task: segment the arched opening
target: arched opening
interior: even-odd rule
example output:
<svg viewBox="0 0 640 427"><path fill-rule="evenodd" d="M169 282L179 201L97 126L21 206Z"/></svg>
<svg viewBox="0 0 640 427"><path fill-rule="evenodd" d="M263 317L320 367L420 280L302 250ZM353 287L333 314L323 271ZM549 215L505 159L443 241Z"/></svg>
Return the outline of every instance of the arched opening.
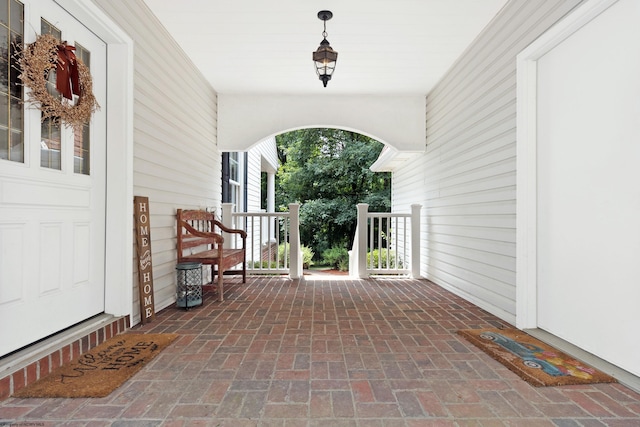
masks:
<svg viewBox="0 0 640 427"><path fill-rule="evenodd" d="M234 203L237 211L286 212L290 203L300 204L300 233L305 268L313 265L348 271L348 252L352 247L356 229L358 203L367 203L374 212L391 212L391 176L389 172L374 172L370 167L376 162L386 145L371 136L350 129L319 127L307 127L285 131L255 144L246 152L225 152L223 159L223 202Z"/></svg>
<svg viewBox="0 0 640 427"><path fill-rule="evenodd" d="M389 212L391 207L391 178L389 172L375 173L369 168L377 159L384 146L381 142L361 133L333 128L307 128L284 133L276 137L280 165L276 180L276 205L282 209L290 203L300 203L300 236L302 245L313 253L313 262L336 268L348 268L348 251L352 247L356 229L358 203L367 203L374 212Z"/></svg>

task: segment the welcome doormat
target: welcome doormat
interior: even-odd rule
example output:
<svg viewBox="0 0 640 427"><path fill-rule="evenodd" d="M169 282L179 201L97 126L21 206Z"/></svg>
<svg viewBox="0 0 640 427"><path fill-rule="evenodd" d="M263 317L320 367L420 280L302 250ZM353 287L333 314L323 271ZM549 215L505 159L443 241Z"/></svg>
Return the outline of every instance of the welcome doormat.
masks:
<svg viewBox="0 0 640 427"><path fill-rule="evenodd" d="M70 398L83 397L103 397L108 395L150 361L174 340L179 336L175 334L123 334L111 338L68 364L61 367L46 376L15 393L14 397L37 397L41 398L58 397Z"/></svg>
<svg viewBox="0 0 640 427"><path fill-rule="evenodd" d="M565 354L517 329L500 329L489 328L474 330L458 330L459 334L532 385L537 386L551 386L577 384L606 383L617 382L614 378L595 369Z"/></svg>

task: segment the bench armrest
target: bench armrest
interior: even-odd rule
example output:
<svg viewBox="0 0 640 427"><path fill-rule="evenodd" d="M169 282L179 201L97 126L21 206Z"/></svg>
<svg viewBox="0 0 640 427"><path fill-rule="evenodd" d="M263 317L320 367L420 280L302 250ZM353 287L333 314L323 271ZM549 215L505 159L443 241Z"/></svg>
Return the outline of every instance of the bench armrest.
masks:
<svg viewBox="0 0 640 427"><path fill-rule="evenodd" d="M247 233L243 230L239 229L232 229L225 226L219 221L214 219L214 223L222 230L228 233L233 233L240 234L240 235L243 239L247 237Z"/></svg>
<svg viewBox="0 0 640 427"><path fill-rule="evenodd" d="M182 221L181 227L183 227L191 234L198 237L209 238L213 238L216 243L221 244L224 242L224 238L220 234L212 232L206 232L197 230L186 222Z"/></svg>

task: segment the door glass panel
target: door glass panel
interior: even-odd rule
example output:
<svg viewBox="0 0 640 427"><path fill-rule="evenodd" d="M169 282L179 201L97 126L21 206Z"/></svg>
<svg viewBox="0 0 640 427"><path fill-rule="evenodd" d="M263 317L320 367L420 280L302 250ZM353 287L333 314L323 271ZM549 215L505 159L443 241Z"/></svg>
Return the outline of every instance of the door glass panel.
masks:
<svg viewBox="0 0 640 427"><path fill-rule="evenodd" d="M10 5L10 27L13 31L18 32L22 35L23 27L23 6L21 2L14 0L9 1Z"/></svg>
<svg viewBox="0 0 640 427"><path fill-rule="evenodd" d="M61 170L62 166L61 157L61 139L60 122L50 117L42 119L41 128L41 159L40 163L41 167L52 169ZM56 73L55 68L48 71L47 88L49 93L59 98L62 96L56 91ZM61 31L45 20L41 20L41 34L51 34L59 40L61 39Z"/></svg>
<svg viewBox="0 0 640 427"><path fill-rule="evenodd" d="M9 1L7 0L1 0L0 3L0 25L1 25L8 28L10 24L9 19L9 15L8 11L9 5Z"/></svg>
<svg viewBox="0 0 640 427"><path fill-rule="evenodd" d="M41 127L41 166L47 168L61 170L61 137L60 124L49 118L42 120Z"/></svg>
<svg viewBox="0 0 640 427"><path fill-rule="evenodd" d="M10 143L11 149L9 154L11 159L15 159L15 161L24 162L24 146L23 142L24 140L22 131L12 131L10 135Z"/></svg>
<svg viewBox="0 0 640 427"><path fill-rule="evenodd" d="M9 58L7 58L5 54L0 57L0 92L4 94L9 94L9 73L10 65ZM8 28L0 24L0 52L8 52L9 48L10 32Z"/></svg>
<svg viewBox="0 0 640 427"><path fill-rule="evenodd" d="M14 0L1 0L0 5L0 159L20 162L24 162L23 128L22 111L22 98L23 90L18 78L17 62L15 57L16 49L23 43L23 4Z"/></svg>
<svg viewBox="0 0 640 427"><path fill-rule="evenodd" d="M8 107L9 100L9 96L2 96L0 99L0 126L3 129L9 129L9 105ZM9 133L4 130L3 134L7 135Z"/></svg>
<svg viewBox="0 0 640 427"><path fill-rule="evenodd" d="M90 175L90 123L86 121L83 125L74 127L74 172L79 174ZM75 54L77 58L81 61L90 69L90 51L77 43L75 45L76 49Z"/></svg>

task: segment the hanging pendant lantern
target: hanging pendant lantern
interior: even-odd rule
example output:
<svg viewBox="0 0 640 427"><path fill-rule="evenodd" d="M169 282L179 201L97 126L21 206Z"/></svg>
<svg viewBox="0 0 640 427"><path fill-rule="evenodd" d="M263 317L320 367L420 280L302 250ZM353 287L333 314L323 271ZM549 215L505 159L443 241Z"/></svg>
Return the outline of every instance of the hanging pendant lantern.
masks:
<svg viewBox="0 0 640 427"><path fill-rule="evenodd" d="M318 18L324 22L324 30L322 34L323 38L317 50L313 54L313 59L318 77L323 82L323 86L326 87L329 80L331 80L336 64L338 53L332 49L328 40L327 41L326 21L332 18L333 15L331 11L324 10L319 12L318 13Z"/></svg>

